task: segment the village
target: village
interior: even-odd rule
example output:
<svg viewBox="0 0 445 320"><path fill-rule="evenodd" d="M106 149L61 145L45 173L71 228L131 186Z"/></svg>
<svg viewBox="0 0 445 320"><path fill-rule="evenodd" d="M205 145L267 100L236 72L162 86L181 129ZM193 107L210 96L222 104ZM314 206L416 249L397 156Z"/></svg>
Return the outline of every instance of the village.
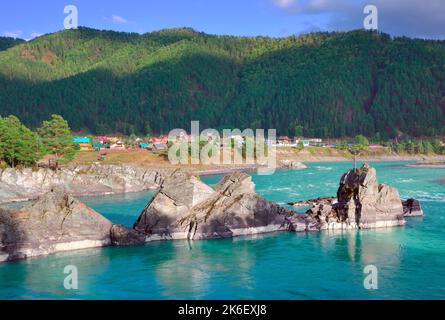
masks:
<svg viewBox="0 0 445 320"><path fill-rule="evenodd" d="M98 151L119 150L117 151L128 150L143 149L151 151L167 151L169 140L167 136L162 135L145 138L134 136L127 137L121 136L105 136L95 136L75 137L73 142L79 146L79 151ZM300 149L309 147L337 148L337 141L331 139L325 140L318 138L290 137L286 136L280 136L275 140L265 140L266 145L278 148L298 148ZM245 137L242 135L232 135L228 138L239 146L245 143ZM189 144L193 141L193 137L190 135L185 136L179 135L175 140L186 138ZM379 144L370 144L368 148L384 148ZM210 141L214 139L210 133L207 140ZM221 148L224 144L224 141L221 141Z"/></svg>

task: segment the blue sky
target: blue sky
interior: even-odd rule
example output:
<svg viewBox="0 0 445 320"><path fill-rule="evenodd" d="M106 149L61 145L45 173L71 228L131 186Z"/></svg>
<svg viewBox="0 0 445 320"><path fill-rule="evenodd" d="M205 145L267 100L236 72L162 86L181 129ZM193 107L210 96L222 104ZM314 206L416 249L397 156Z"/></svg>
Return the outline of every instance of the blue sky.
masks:
<svg viewBox="0 0 445 320"><path fill-rule="evenodd" d="M63 29L64 7L70 4L77 6L79 13L79 25L102 29L143 33L171 27L190 27L207 33L254 36L259 35L278 37L314 31L340 31L362 28L364 15L362 10L366 4L375 4L379 10L379 30L395 35L439 39L445 39L445 0L309 0L125 0L121 1L111 0L42 0L38 1L20 0L2 0L0 6L0 35L30 39L39 35L53 32Z"/></svg>

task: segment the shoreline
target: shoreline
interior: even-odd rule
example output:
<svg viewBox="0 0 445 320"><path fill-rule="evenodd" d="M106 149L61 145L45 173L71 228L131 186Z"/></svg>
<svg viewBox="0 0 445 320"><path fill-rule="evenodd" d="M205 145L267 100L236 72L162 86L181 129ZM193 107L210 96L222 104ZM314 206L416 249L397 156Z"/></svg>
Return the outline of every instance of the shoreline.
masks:
<svg viewBox="0 0 445 320"><path fill-rule="evenodd" d="M373 162L392 162L423 161L445 161L445 155L441 156L442 155L428 156L402 156L392 155L390 156L368 156L370 157L365 156L357 157L357 162L362 162L366 161ZM304 163L325 162L353 162L353 158L339 157L320 157L312 156L314 157L302 158L292 158L291 160L299 161Z"/></svg>
<svg viewBox="0 0 445 320"><path fill-rule="evenodd" d="M119 178L125 180L124 184L133 183L140 178L145 179L146 173L150 172L156 175L166 171L178 169L182 169L187 171L194 175L201 176L213 176L229 174L238 171L250 173L261 167L260 165L240 165L232 166L228 165L219 167L214 166L194 168L189 166L167 167L160 165L153 164L149 166L140 166L132 164L122 164L117 166L104 164L95 164L94 167L106 171L111 167L118 167L122 169L128 169L143 172L130 178L129 176L120 174ZM100 188L89 188L84 185L82 189L77 188L72 194L77 197L88 196L104 196L156 190L158 187L153 178L149 183L139 184L129 188L125 187L109 188L106 190L100 190ZM358 157L357 162L398 162L421 161L445 161L445 156L376 156L374 157ZM24 188L13 195L6 193L0 200L0 206L17 203L21 203L35 200L39 196L39 192L32 192L28 194ZM354 160L343 157L320 157L313 156L304 159L297 157L289 157L286 159L280 159L277 161L290 160L305 163L327 163L332 162L336 163L347 162L351 162ZM413 164L406 163L405 167L445 168L445 164L435 165L431 163L411 163ZM86 172L82 178L95 180L99 178L95 172ZM275 170L305 170L278 166ZM6 187L14 186L14 188L19 186L12 184L5 183ZM2 186L2 176L0 173L0 190ZM64 187L68 182L58 182ZM70 170L69 165L63 170ZM107 174L116 175L109 171ZM441 180L445 182L445 179Z"/></svg>

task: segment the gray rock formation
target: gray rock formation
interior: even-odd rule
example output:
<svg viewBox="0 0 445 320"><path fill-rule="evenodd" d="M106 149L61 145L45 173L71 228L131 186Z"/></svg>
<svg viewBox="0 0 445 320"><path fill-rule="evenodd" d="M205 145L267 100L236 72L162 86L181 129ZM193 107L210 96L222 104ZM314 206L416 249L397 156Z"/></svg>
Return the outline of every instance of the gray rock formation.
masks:
<svg viewBox="0 0 445 320"><path fill-rule="evenodd" d="M52 188L62 186L66 191L75 196L92 195L98 195L131 192L136 192L158 188L162 181L162 177L170 170L158 170L126 166L102 165L93 165L89 166L81 166L65 168L55 171L48 169L41 169L34 171L31 169L16 170L11 168L0 170L0 204L10 202L31 200L47 192Z"/></svg>
<svg viewBox="0 0 445 320"><path fill-rule="evenodd" d="M293 160L285 159L287 160L283 160L279 161L279 167L282 168L298 170L306 169L307 167L306 165L301 162Z"/></svg>
<svg viewBox="0 0 445 320"><path fill-rule="evenodd" d="M238 172L225 176L213 189L194 177L183 172L177 171L171 176L166 178L161 188L144 210L134 226L135 230L147 234L147 241L156 240L179 239L192 239L197 240L201 239L222 238L276 231L293 230L306 231L310 223L307 215L299 215L292 211L282 208L276 204L268 201L255 193L255 187L249 175Z"/></svg>
<svg viewBox="0 0 445 320"><path fill-rule="evenodd" d="M57 252L105 246L111 244L110 236L111 222L81 202L59 189L55 189L42 196L33 204L20 210L11 210L0 208L0 262L28 258Z"/></svg>
<svg viewBox="0 0 445 320"><path fill-rule="evenodd" d="M160 180L160 189L145 208L132 229L119 225L114 225L108 220L67 193L64 189L54 188L39 198L35 203L20 210L12 210L0 208L0 262L50 254L56 252L114 245L124 246L133 245L140 245L153 240L186 239L195 240L230 237L279 231L305 232L332 229L350 229L400 226L405 223L404 214L415 215L421 211L420 204L412 199L405 202L403 207L397 190L388 186L378 184L375 169L366 166L356 170L351 170L342 176L336 199L330 198L321 198L313 200L316 204L305 214L300 214L268 201L255 193L255 186L250 176L244 173L236 172L226 176L213 188L188 173L178 170Z"/></svg>
<svg viewBox="0 0 445 320"><path fill-rule="evenodd" d="M423 210L419 201L415 199L408 199L404 201L402 201L404 217L417 217L422 216L424 215Z"/></svg>
<svg viewBox="0 0 445 320"><path fill-rule="evenodd" d="M402 203L398 191L394 188L384 185L378 183L377 179L376 170L365 165L359 169L349 171L342 176L337 194L337 202L331 205L327 204L318 204L308 211L308 214L318 220L320 225L320 230L329 229L344 229L367 228L390 227L404 225L403 210Z"/></svg>

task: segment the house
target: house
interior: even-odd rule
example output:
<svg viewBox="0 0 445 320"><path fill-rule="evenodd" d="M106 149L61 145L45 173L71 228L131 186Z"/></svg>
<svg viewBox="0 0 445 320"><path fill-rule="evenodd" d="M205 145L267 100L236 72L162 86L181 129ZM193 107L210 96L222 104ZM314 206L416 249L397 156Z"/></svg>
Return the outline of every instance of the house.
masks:
<svg viewBox="0 0 445 320"><path fill-rule="evenodd" d="M92 151L93 149L93 147L91 143L78 143L79 147L80 147L80 151Z"/></svg>
<svg viewBox="0 0 445 320"><path fill-rule="evenodd" d="M277 146L288 146L292 145L293 142L292 139L287 136L281 136L277 138Z"/></svg>
<svg viewBox="0 0 445 320"><path fill-rule="evenodd" d="M108 142L110 145L115 144L118 142L122 141L122 138L115 136L113 137L108 137Z"/></svg>
<svg viewBox="0 0 445 320"><path fill-rule="evenodd" d="M150 142L154 144L163 144L167 145L168 143L168 137L152 137L151 139L150 137Z"/></svg>
<svg viewBox="0 0 445 320"><path fill-rule="evenodd" d="M92 146L90 138L86 137L76 137L72 140L75 144L79 145L80 151L89 151L93 150L93 146Z"/></svg>
<svg viewBox="0 0 445 320"><path fill-rule="evenodd" d="M151 145L152 144L146 143L140 143L139 146L139 148L144 149L148 149Z"/></svg>
<svg viewBox="0 0 445 320"><path fill-rule="evenodd" d="M97 136L96 135L95 140L101 143L102 144L108 144L110 142L110 138L107 136Z"/></svg>
<svg viewBox="0 0 445 320"><path fill-rule="evenodd" d="M90 138L86 137L75 137L73 140L73 142L77 144L84 143L91 144L91 142Z"/></svg>
<svg viewBox="0 0 445 320"><path fill-rule="evenodd" d="M310 146L314 146L318 147L322 146L322 144L323 140L319 138L312 138L308 140Z"/></svg>
<svg viewBox="0 0 445 320"><path fill-rule="evenodd" d="M125 150L126 148L123 142L119 140L114 143L110 145L110 149L113 150Z"/></svg>
<svg viewBox="0 0 445 320"><path fill-rule="evenodd" d="M92 144L93 148L93 149L98 150L105 150L110 148L110 145L105 143L99 142L95 142Z"/></svg>

